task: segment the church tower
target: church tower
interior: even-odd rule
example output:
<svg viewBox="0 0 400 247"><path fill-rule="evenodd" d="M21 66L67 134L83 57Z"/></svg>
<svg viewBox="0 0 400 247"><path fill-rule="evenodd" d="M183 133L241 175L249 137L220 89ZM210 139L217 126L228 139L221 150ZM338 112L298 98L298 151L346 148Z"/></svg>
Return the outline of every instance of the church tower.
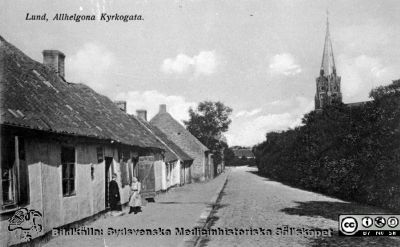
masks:
<svg viewBox="0 0 400 247"><path fill-rule="evenodd" d="M329 18L327 17L325 41L319 78L316 78L315 109L321 109L327 105L338 103L342 103L342 97L340 85L341 81L341 77L337 76L334 58L332 46L329 29Z"/></svg>

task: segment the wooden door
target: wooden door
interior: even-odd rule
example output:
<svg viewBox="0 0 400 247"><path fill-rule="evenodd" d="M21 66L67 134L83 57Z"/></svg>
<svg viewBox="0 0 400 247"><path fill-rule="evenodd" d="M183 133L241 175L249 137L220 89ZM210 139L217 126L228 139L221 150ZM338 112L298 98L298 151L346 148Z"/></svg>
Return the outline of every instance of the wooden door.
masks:
<svg viewBox="0 0 400 247"><path fill-rule="evenodd" d="M138 168L138 179L141 184L141 194L142 194L144 198L148 198L153 197L154 199L155 193L155 183L154 162L154 157L152 156L140 156L139 159L137 166Z"/></svg>
<svg viewBox="0 0 400 247"><path fill-rule="evenodd" d="M112 174L111 173L112 169L110 169L111 165L113 161L113 158L111 157L105 157L105 208L109 208L109 182L110 184Z"/></svg>

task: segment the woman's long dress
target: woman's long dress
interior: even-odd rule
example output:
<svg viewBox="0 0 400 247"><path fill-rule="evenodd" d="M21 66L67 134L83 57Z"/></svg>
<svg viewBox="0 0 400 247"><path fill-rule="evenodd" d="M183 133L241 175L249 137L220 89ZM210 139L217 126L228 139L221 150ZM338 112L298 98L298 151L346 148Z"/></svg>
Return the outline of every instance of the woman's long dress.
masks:
<svg viewBox="0 0 400 247"><path fill-rule="evenodd" d="M118 185L116 181L112 180L109 184L109 195L110 209L113 211L120 211L122 210L122 206L121 206L119 189Z"/></svg>
<svg viewBox="0 0 400 247"><path fill-rule="evenodd" d="M129 202L129 206L132 207L138 207L142 206L141 198L140 193L140 186L141 186L140 182L135 182L137 183L132 183L131 188L130 186L131 196Z"/></svg>

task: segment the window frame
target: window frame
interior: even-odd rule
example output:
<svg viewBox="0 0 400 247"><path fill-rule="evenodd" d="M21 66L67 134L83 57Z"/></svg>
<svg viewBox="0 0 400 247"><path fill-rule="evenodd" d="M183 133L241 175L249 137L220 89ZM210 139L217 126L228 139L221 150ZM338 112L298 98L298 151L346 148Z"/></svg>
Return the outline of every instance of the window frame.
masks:
<svg viewBox="0 0 400 247"><path fill-rule="evenodd" d="M71 146L63 146L62 145L60 155L61 153L61 181L62 193L63 197L68 197L75 196L76 194L76 186L75 182L76 178L76 151L75 147ZM73 152L73 160L63 160L63 149L71 149L74 151L68 150L72 152ZM66 186L64 186L65 180L66 182Z"/></svg>
<svg viewBox="0 0 400 247"><path fill-rule="evenodd" d="M96 149L97 158L97 162L98 164L103 162L105 159L105 157L104 152L105 154L104 147L102 146L98 146Z"/></svg>
<svg viewBox="0 0 400 247"><path fill-rule="evenodd" d="M30 202L29 173L27 169L25 145L25 140L23 136L17 135L4 135L1 141L1 152L8 154L1 157L1 165L0 170L1 176L0 207L2 211L4 210L17 208L21 206L27 206ZM2 175L7 171L8 175L7 179ZM5 197L10 198L11 196L11 200L5 200ZM8 189L7 193L5 190L6 186ZM21 192L24 188L24 193ZM8 184L8 186L4 185Z"/></svg>

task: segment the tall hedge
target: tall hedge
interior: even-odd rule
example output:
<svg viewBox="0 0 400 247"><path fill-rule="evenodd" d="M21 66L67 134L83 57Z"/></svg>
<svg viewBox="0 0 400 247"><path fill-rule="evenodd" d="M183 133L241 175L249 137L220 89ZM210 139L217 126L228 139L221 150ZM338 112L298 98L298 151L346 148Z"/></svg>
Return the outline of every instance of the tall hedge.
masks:
<svg viewBox="0 0 400 247"><path fill-rule="evenodd" d="M341 104L326 107L321 111L312 111L303 117L303 126L278 133L274 132L267 133L267 140L255 147L256 162L260 172L274 179L299 187L323 193L345 199L395 209L400 209L400 83L396 82L388 86L379 87L371 91L370 96L374 100L357 107L351 107Z"/></svg>

